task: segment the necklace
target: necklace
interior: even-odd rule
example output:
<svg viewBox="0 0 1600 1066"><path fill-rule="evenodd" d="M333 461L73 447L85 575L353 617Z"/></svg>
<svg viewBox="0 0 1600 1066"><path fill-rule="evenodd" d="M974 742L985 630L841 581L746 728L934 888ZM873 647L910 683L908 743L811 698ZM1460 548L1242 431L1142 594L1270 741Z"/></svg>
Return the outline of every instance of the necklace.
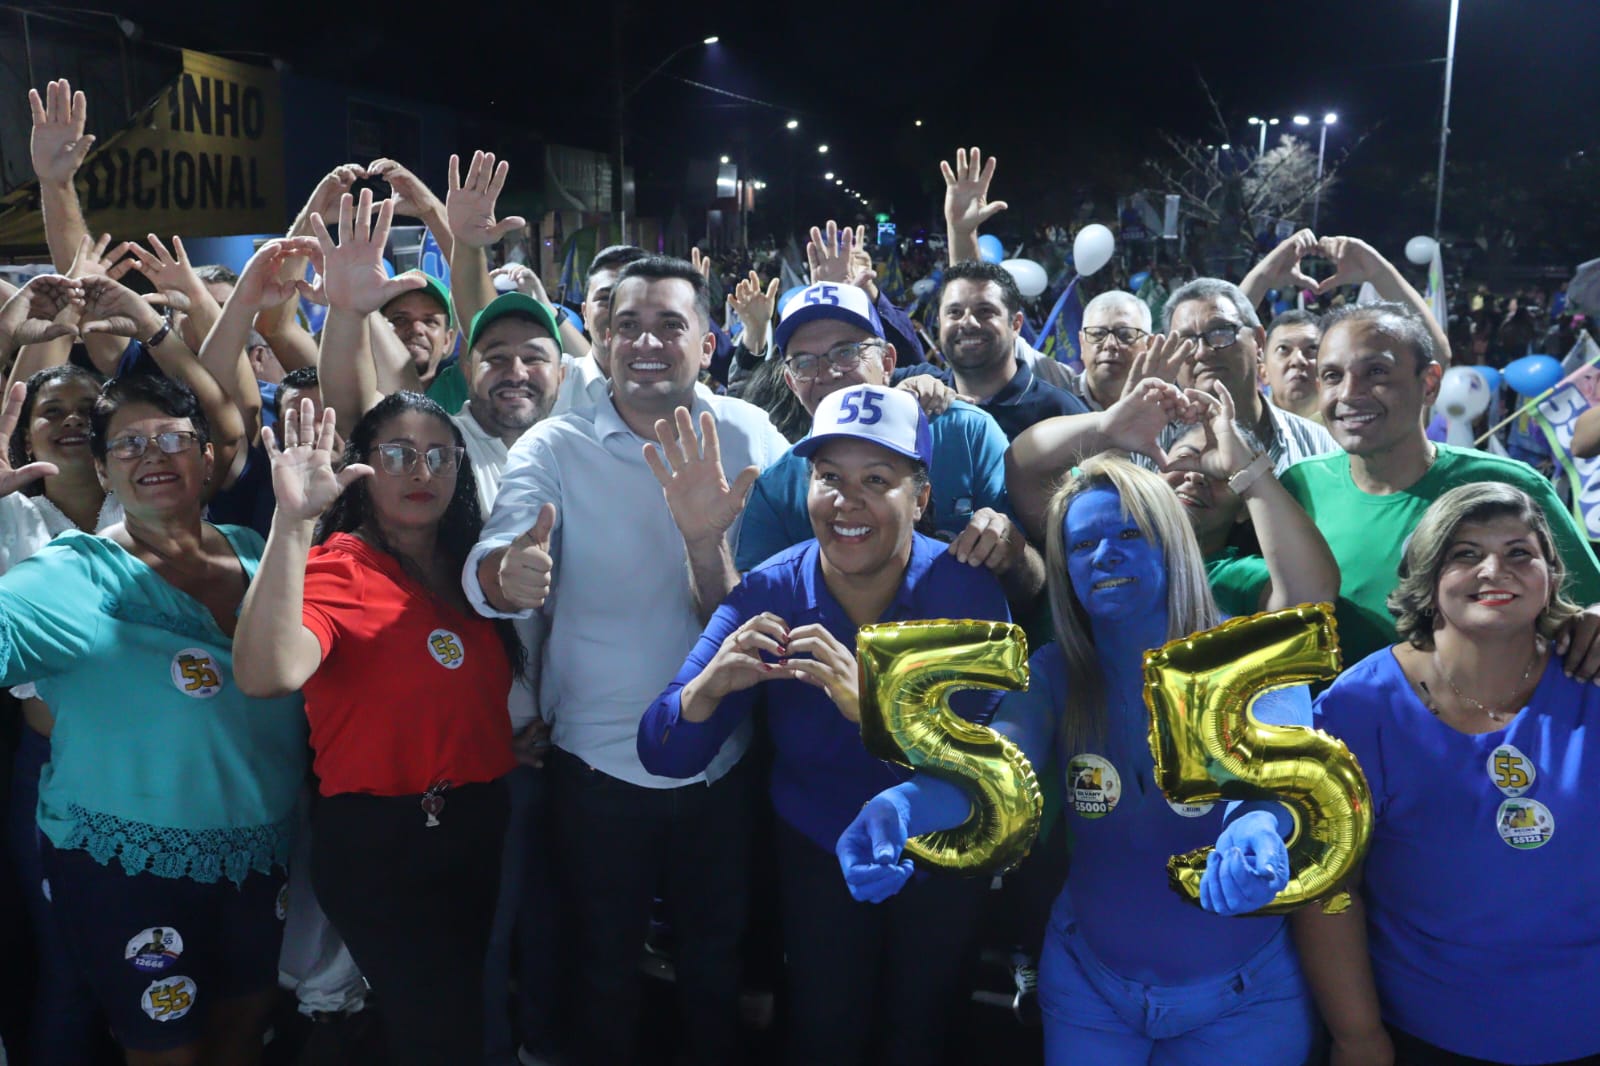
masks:
<svg viewBox="0 0 1600 1066"><path fill-rule="evenodd" d="M1490 720L1499 723L1515 716L1511 709L1500 710L1497 705L1493 707L1466 695L1460 690L1438 660L1437 647L1433 653L1433 666L1437 674L1442 677L1459 701L1476 708L1487 716ZM1535 637L1533 654L1511 694L1510 702L1518 703L1517 697L1531 676L1535 667L1543 657L1544 648L1539 640ZM1430 704L1429 708L1437 717L1439 713L1438 708Z"/></svg>

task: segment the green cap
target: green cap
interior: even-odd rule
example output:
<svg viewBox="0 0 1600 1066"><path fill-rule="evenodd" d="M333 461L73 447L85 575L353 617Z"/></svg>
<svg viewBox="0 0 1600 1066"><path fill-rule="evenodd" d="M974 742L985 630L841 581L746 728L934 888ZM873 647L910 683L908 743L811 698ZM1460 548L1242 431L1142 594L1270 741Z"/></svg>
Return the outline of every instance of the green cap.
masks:
<svg viewBox="0 0 1600 1066"><path fill-rule="evenodd" d="M422 277L426 283L422 289L408 291L419 291L431 296L441 304L447 315L447 326L454 329L457 325L448 287L440 280L420 270L412 270L400 273L397 277L418 276Z"/></svg>
<svg viewBox="0 0 1600 1066"><path fill-rule="evenodd" d="M468 350L475 348L483 332L497 319L509 313L519 313L531 316L541 326L546 329L560 348L561 343L558 323L553 312L546 304L520 292L508 292L499 296L481 310L473 319L468 336Z"/></svg>

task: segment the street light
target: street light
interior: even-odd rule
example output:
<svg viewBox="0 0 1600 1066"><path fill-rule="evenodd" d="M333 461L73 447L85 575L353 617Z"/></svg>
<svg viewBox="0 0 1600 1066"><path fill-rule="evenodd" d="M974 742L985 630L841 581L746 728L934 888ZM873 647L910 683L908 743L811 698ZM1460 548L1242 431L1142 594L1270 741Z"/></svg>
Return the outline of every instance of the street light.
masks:
<svg viewBox="0 0 1600 1066"><path fill-rule="evenodd" d="M917 119L914 123L915 127L919 127L923 126L923 120Z"/></svg>
<svg viewBox="0 0 1600 1066"><path fill-rule="evenodd" d="M799 128L799 123L797 119L790 119L786 124L786 129L791 130L795 130Z"/></svg>
<svg viewBox="0 0 1600 1066"><path fill-rule="evenodd" d="M1440 235L1445 176L1446 150L1449 128L1449 119L1458 14L1459 0L1451 0L1449 17L1442 114L1433 234L1436 243Z"/></svg>
<svg viewBox="0 0 1600 1066"><path fill-rule="evenodd" d="M825 173L824 180L833 180L835 176L834 172L830 171Z"/></svg>
<svg viewBox="0 0 1600 1066"><path fill-rule="evenodd" d="M1296 114L1292 120L1295 125L1304 127L1309 125L1311 121L1309 116L1302 114Z"/></svg>
<svg viewBox="0 0 1600 1066"><path fill-rule="evenodd" d="M1280 119L1275 117L1267 119L1251 116L1247 121L1249 125L1259 126L1258 151L1258 157L1265 154L1265 143L1268 127L1280 124Z"/></svg>
<svg viewBox="0 0 1600 1066"><path fill-rule="evenodd" d="M721 155L720 158L720 164L726 165L730 163L730 157L727 155Z"/></svg>
<svg viewBox="0 0 1600 1066"><path fill-rule="evenodd" d="M817 150L819 154L827 154L829 150L829 146L826 144L820 144Z"/></svg>
<svg viewBox="0 0 1600 1066"><path fill-rule="evenodd" d="M1312 223L1311 228L1314 233L1317 229L1320 211L1320 199L1322 186L1327 129L1338 122L1338 114L1329 111L1323 116L1319 137L1319 143ZM1305 125L1298 121L1302 116L1296 116L1296 124Z"/></svg>
<svg viewBox="0 0 1600 1066"><path fill-rule="evenodd" d="M705 45L713 45L718 43L720 38L716 35L712 35L704 38L702 42Z"/></svg>
<svg viewBox="0 0 1600 1066"><path fill-rule="evenodd" d="M615 134L613 158L612 211L618 221L619 239L626 243L626 216L624 202L624 176L626 129L626 105L628 100L670 63L685 52L699 45L711 46L720 40L716 35L707 36L700 41L685 44L669 54L630 88L624 85L623 74L624 67L621 44L622 38L620 21L615 21L613 27L613 99ZM613 12L613 20L620 20L620 4Z"/></svg>

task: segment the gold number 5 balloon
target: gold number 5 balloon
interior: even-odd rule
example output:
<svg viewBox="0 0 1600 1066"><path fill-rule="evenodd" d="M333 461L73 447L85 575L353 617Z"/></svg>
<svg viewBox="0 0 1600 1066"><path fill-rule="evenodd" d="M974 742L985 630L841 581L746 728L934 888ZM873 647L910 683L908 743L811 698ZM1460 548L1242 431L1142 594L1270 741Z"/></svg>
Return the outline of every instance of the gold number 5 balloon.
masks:
<svg viewBox="0 0 1600 1066"><path fill-rule="evenodd" d="M1145 699L1151 714L1149 737L1158 785L1172 802L1200 804L1224 800L1271 799L1283 803L1295 817L1295 830L1288 842L1291 875L1287 886L1260 914L1282 913L1332 895L1364 855L1373 829L1371 792L1355 759L1342 741L1309 727L1263 725L1248 713L1251 701L1265 690L1337 676L1340 660L1331 605L1320 604L1238 618L1145 654ZM1168 872L1174 890L1196 903L1210 846L1169 859ZM1340 893L1323 905L1332 913L1348 905L1348 895Z"/></svg>
<svg viewBox="0 0 1600 1066"><path fill-rule="evenodd" d="M856 642L860 675L860 719L864 746L875 756L954 783L970 795L975 813L961 826L912 838L904 850L921 864L974 875L1007 869L1026 855L1038 831L1043 805L1037 780L1029 761L1012 741L988 727L966 721L948 709L948 694L960 688L1025 689L1028 683L1027 642L1020 627L1006 623L943 620L876 624L860 628Z"/></svg>

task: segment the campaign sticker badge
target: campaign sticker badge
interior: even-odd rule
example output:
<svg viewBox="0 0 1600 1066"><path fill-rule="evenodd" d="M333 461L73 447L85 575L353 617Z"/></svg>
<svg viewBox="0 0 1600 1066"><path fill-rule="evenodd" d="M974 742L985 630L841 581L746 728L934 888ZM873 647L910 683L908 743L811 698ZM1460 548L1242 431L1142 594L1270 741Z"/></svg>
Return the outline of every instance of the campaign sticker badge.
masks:
<svg viewBox="0 0 1600 1066"><path fill-rule="evenodd" d="M1199 804L1179 803L1167 798L1167 805L1177 814L1186 818L1195 818L1202 817L1211 812L1215 805L1214 803L1203 803Z"/></svg>
<svg viewBox="0 0 1600 1066"><path fill-rule="evenodd" d="M1486 769L1496 788L1508 797L1514 798L1524 795L1533 785L1538 774L1534 765L1516 746L1502 744L1493 749L1487 760Z"/></svg>
<svg viewBox="0 0 1600 1066"><path fill-rule="evenodd" d="M441 665L452 670L457 669L464 663L464 647L458 635L446 629L435 629L428 635L428 649L431 656Z"/></svg>
<svg viewBox="0 0 1600 1066"><path fill-rule="evenodd" d="M1510 846L1519 850L1532 850L1540 847L1551 839L1555 828L1553 815L1546 806L1536 800L1524 799L1507 799L1500 805L1496 817L1496 827L1501 839Z"/></svg>
<svg viewBox="0 0 1600 1066"><path fill-rule="evenodd" d="M171 681L180 692L197 699L208 699L220 692L223 686L220 667L213 654L201 648L185 648L174 656L171 663Z"/></svg>
<svg viewBox="0 0 1600 1066"><path fill-rule="evenodd" d="M1113 765L1103 757L1091 754L1080 754L1070 759L1067 769L1067 788L1077 814L1087 819L1099 819L1111 813L1120 800L1122 788L1119 774Z"/></svg>
<svg viewBox="0 0 1600 1066"><path fill-rule="evenodd" d="M185 976L172 976L152 983L143 993L141 999L141 1008L153 1020L164 1023L177 1020L185 1016L192 1008L197 992L196 982Z"/></svg>
<svg viewBox="0 0 1600 1066"><path fill-rule="evenodd" d="M155 974L164 973L172 968L184 950L183 939L176 929L169 927L152 927L143 930L127 942L125 949L125 957L135 969L141 972Z"/></svg>

